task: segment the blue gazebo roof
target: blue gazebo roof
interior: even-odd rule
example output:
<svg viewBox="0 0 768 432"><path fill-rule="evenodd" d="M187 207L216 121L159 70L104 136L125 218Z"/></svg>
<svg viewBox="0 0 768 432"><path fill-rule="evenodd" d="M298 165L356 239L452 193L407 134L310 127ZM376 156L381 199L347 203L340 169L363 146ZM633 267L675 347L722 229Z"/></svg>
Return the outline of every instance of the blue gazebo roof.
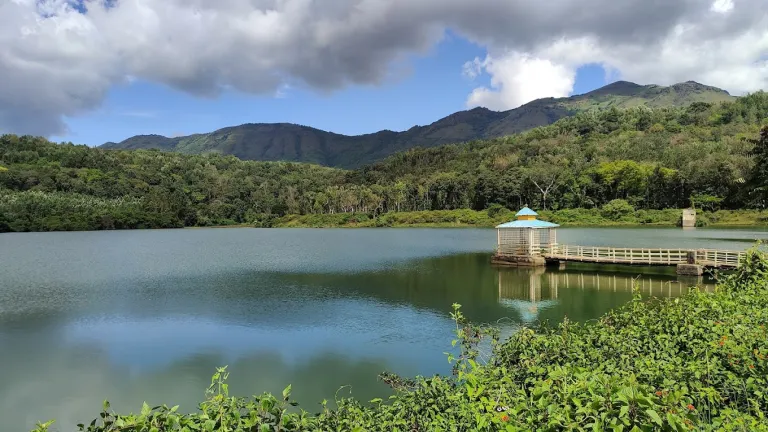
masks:
<svg viewBox="0 0 768 432"><path fill-rule="evenodd" d="M515 220L517 221L508 222L497 226L496 228L532 228L536 229L549 228L556 228L560 225L549 222L538 220Z"/></svg>
<svg viewBox="0 0 768 432"><path fill-rule="evenodd" d="M536 212L532 210L528 207L525 207L519 211L516 215L517 216L539 216Z"/></svg>
<svg viewBox="0 0 768 432"><path fill-rule="evenodd" d="M559 225L549 222L538 220L536 219L537 213L526 206L516 214L517 220L498 225L496 228L531 228L535 229L554 228L559 227Z"/></svg>

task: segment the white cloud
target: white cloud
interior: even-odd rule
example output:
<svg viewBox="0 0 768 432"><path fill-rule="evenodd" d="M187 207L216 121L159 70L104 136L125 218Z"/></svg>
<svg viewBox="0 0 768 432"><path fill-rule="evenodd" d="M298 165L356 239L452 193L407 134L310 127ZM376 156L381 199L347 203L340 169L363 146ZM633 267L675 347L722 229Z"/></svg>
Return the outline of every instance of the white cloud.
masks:
<svg viewBox="0 0 768 432"><path fill-rule="evenodd" d="M518 54L493 58L480 64L476 77L481 72L489 73L494 91L483 88L475 89L466 101L469 106L483 105L489 108L510 109L541 96L562 96L572 90L573 81L568 80L579 66L596 62L603 66L609 79L623 79L643 84L653 83L667 85L689 80L693 80L725 89L736 95L768 88L768 14L763 13L751 28L731 29L708 21L681 23L674 26L665 36L653 45L626 43L617 44L591 36L571 39L561 39L540 47L530 55L542 61L532 64L520 63ZM707 38L709 32L716 33Z"/></svg>
<svg viewBox="0 0 768 432"><path fill-rule="evenodd" d="M732 10L734 6L733 0L716 0L711 4L710 10L715 12L722 13L726 13Z"/></svg>
<svg viewBox="0 0 768 432"><path fill-rule="evenodd" d="M499 57L487 56L483 62L477 59L473 63L477 65L491 76L491 89L483 87L474 90L468 98L467 105L471 107L482 106L495 110L504 110L516 107L535 99L546 97L567 97L572 90L575 80L576 72L574 68L552 62L551 60L531 57L530 55L518 53L510 53Z"/></svg>
<svg viewBox="0 0 768 432"><path fill-rule="evenodd" d="M98 108L110 87L133 79L152 80L201 96L214 96L223 88L280 97L286 89L306 86L326 92L352 84L380 84L393 76L393 67L408 54L424 52L440 40L447 28L488 48L489 56L465 67L467 77L490 74L492 87L476 89L469 97L469 104L487 104L499 109L512 107L536 97L565 95L571 91L576 68L585 63L600 63L627 79L643 83L667 84L692 79L725 88L736 93L766 87L766 55L768 51L768 2L761 0L555 0L547 2L479 0L113 0L0 0L0 131L42 134L62 133L63 119Z"/></svg>

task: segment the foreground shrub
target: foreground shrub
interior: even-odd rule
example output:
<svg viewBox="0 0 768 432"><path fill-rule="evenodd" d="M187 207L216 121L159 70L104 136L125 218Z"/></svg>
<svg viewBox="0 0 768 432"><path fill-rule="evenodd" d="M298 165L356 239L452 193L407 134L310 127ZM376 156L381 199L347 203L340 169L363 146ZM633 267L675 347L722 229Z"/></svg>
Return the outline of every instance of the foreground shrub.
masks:
<svg viewBox="0 0 768 432"><path fill-rule="evenodd" d="M94 432L231 431L525 431L529 430L662 431L715 430L768 431L768 333L768 260L754 248L733 275L722 276L714 294L694 290L680 299L641 299L638 293L630 303L587 325L566 321L553 327L523 328L504 343L499 343L497 330L467 323L456 304L452 316L456 324L458 354L448 356L454 367L452 377L404 379L387 373L380 377L397 391L387 402L378 399L365 403L350 399L338 401L336 408L310 414L302 410L291 410L290 386L279 399L267 394L251 398L230 398L225 381L226 368L219 369L213 378L207 399L194 414L179 414L177 407L143 407L139 415L122 415L111 412L106 402L100 418L79 430ZM50 424L40 425L34 432L47 431Z"/></svg>

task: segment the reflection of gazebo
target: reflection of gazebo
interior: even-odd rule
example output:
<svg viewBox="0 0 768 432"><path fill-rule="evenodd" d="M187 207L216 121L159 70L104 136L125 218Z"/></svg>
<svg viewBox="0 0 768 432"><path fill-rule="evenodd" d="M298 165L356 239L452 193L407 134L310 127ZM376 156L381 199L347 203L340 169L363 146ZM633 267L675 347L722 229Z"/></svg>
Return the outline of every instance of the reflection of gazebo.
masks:
<svg viewBox="0 0 768 432"><path fill-rule="evenodd" d="M546 275L543 267L529 270L502 270L498 271L499 285L499 304L516 310L524 323L531 323L536 321L540 312L557 304L557 286L550 286L546 296L542 295L541 279Z"/></svg>
<svg viewBox="0 0 768 432"><path fill-rule="evenodd" d="M542 266L546 264L545 260L542 256L542 249L552 250L557 245L556 236L556 229L559 225L545 221L537 220L538 214L526 206L516 214L517 220L505 223L497 226L497 250L493 259L493 263L520 266Z"/></svg>

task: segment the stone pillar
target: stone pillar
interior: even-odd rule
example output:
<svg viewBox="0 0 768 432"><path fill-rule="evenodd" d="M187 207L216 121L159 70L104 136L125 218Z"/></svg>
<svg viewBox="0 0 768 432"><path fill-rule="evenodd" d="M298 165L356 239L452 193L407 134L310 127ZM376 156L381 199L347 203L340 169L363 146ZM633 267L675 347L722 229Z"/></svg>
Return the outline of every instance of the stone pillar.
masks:
<svg viewBox="0 0 768 432"><path fill-rule="evenodd" d="M676 271L678 275L691 276L699 276L703 275L704 267L700 265L694 264L678 264Z"/></svg>
<svg viewBox="0 0 768 432"><path fill-rule="evenodd" d="M682 227L687 228L695 227L696 221L696 213L695 209L684 209L682 216Z"/></svg>
<svg viewBox="0 0 768 432"><path fill-rule="evenodd" d="M559 270L565 270L566 268L566 261L560 261L559 260L558 265Z"/></svg>

